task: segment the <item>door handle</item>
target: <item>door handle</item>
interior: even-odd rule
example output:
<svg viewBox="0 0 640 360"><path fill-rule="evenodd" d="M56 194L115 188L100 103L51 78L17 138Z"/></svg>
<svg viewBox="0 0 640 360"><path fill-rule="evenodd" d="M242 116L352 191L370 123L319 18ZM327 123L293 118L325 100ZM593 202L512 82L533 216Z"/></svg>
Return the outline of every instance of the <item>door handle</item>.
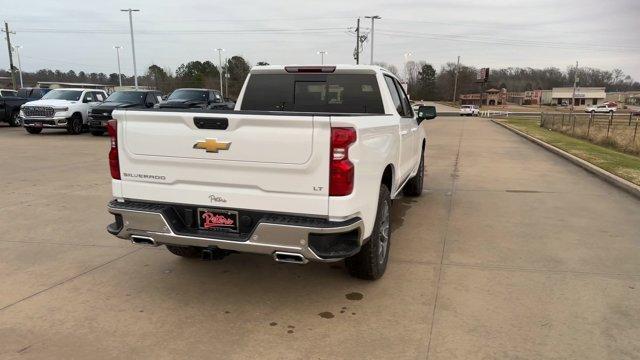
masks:
<svg viewBox="0 0 640 360"><path fill-rule="evenodd" d="M404 130L406 131L402 131L401 130L400 135L404 135L403 136L408 134L408 131Z"/></svg>
<svg viewBox="0 0 640 360"><path fill-rule="evenodd" d="M418 130L417 126L416 128L412 128L411 131L412 132L416 132Z"/></svg>

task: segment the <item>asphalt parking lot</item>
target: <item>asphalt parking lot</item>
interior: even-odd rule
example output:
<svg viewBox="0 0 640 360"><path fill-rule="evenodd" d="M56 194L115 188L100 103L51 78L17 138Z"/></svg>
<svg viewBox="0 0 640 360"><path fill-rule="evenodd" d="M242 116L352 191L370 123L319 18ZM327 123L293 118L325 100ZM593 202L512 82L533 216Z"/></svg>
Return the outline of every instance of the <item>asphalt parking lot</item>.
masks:
<svg viewBox="0 0 640 360"><path fill-rule="evenodd" d="M640 201L483 118L441 117L428 123L427 175L424 196L418 199L400 199L394 203L391 260L385 277L373 283L350 278L342 265L310 264L303 266L274 263L269 257L233 254L219 263L180 259L162 248L140 248L108 235L104 229L111 219L104 206L110 199L110 179L107 164L108 139L46 131L39 135L27 135L23 129L0 127L0 177L3 188L0 202L0 358L41 359L203 358L494 359L636 359L640 357Z"/></svg>

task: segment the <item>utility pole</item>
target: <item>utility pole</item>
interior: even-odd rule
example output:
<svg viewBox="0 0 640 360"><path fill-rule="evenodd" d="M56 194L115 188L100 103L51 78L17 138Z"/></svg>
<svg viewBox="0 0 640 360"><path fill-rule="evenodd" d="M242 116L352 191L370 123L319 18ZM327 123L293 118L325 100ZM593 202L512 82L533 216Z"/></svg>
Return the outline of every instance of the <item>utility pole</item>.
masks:
<svg viewBox="0 0 640 360"><path fill-rule="evenodd" d="M456 98L457 87L459 71L460 60L460 56L457 57L457 62L455 75L454 86L453 97L452 101L455 106Z"/></svg>
<svg viewBox="0 0 640 360"><path fill-rule="evenodd" d="M573 112L575 103L575 99L577 83L579 80L577 76L578 72L578 61L576 61L576 65L574 73L574 80L572 97L571 110L571 115Z"/></svg>
<svg viewBox="0 0 640 360"><path fill-rule="evenodd" d="M374 20L379 19L381 19L381 17L377 15L373 15L375 16L365 16L365 18L370 18L371 20L371 41L370 60L370 65L373 65L374 61Z"/></svg>
<svg viewBox="0 0 640 360"><path fill-rule="evenodd" d="M20 49L23 47L20 45L14 45L14 48L16 53L18 65L19 76L20 84L20 88L22 88L24 87L23 82L22 69L21 64L19 48Z"/></svg>
<svg viewBox="0 0 640 360"><path fill-rule="evenodd" d="M129 14L130 32L131 37L132 53L133 58L134 80L135 88L137 91L138 87L138 82L137 71L136 62L135 49L134 36L132 18L132 14L133 12L137 12L141 11L138 9L133 9L129 8L130 9L121 9L122 12L128 12Z"/></svg>
<svg viewBox="0 0 640 360"><path fill-rule="evenodd" d="M325 64L324 63L324 55L327 54L328 54L328 52L324 50L320 50L322 51L318 51L317 54L321 55L321 65Z"/></svg>
<svg viewBox="0 0 640 360"><path fill-rule="evenodd" d="M122 46L114 46L115 51L116 49L117 58L118 72L119 86L122 87L122 81L121 70L120 59L119 50L122 49Z"/></svg>
<svg viewBox="0 0 640 360"><path fill-rule="evenodd" d="M10 70L12 83L12 87L15 91L16 87L15 80L15 75L12 56L12 48L10 38L10 34L15 34L15 32L11 31L9 31L9 27L7 22L5 20L5 29L1 31L6 32L6 38L8 50L9 58Z"/></svg>
<svg viewBox="0 0 640 360"><path fill-rule="evenodd" d="M223 77L222 73L223 69L222 70L221 53L222 51L226 51L222 48L217 48L216 51L218 51L219 55L219 68L220 86L220 91L223 98L224 100L223 83Z"/></svg>
<svg viewBox="0 0 640 360"><path fill-rule="evenodd" d="M356 64L359 64L360 44L360 18L357 19L356 36L356 52L355 56Z"/></svg>

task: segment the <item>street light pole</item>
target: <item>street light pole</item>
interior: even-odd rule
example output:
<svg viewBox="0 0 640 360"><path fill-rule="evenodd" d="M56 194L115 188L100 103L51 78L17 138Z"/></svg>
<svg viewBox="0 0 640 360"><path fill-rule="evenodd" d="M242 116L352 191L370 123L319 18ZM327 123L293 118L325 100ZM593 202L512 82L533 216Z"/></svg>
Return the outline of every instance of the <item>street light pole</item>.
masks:
<svg viewBox="0 0 640 360"><path fill-rule="evenodd" d="M24 87L23 82L22 69L21 64L19 48L20 49L23 47L20 45L14 45L14 48L16 53L18 65L19 75L20 84L20 88L22 88Z"/></svg>
<svg viewBox="0 0 640 360"><path fill-rule="evenodd" d="M219 68L220 86L220 91L222 95L223 100L224 98L223 85L222 69L221 52L226 50L222 48L217 48L216 51L218 51L219 55Z"/></svg>
<svg viewBox="0 0 640 360"><path fill-rule="evenodd" d="M327 54L328 54L328 52L324 50L320 50L322 51L318 51L317 54L321 55L321 65L325 64L324 63L324 55Z"/></svg>
<svg viewBox="0 0 640 360"><path fill-rule="evenodd" d="M118 72L119 86L122 87L122 83L121 68L120 61L119 50L122 49L122 46L114 46L115 51L116 49L117 58Z"/></svg>
<svg viewBox="0 0 640 360"><path fill-rule="evenodd" d="M374 59L374 20L378 19L382 19L380 16L376 15L372 16L365 16L365 18L370 18L371 20L371 41L370 60L370 65L373 65Z"/></svg>
<svg viewBox="0 0 640 360"><path fill-rule="evenodd" d="M128 12L129 14L130 32L131 37L132 53L133 58L134 80L135 88L137 91L138 87L138 82L137 71L136 62L135 49L134 36L132 18L132 14L133 12L137 12L141 11L138 9L133 9L129 8L130 9L121 9L122 12Z"/></svg>

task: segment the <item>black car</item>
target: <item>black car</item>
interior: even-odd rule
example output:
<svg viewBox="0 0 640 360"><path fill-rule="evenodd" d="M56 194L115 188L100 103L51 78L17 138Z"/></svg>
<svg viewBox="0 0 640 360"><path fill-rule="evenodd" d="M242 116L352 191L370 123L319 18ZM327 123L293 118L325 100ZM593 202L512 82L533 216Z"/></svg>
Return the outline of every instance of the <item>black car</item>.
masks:
<svg viewBox="0 0 640 360"><path fill-rule="evenodd" d="M37 88L23 88L18 90L17 94L3 94L0 98L0 122L5 122L12 126L20 126L21 123L19 115L21 106L27 102L37 100L38 100L51 89Z"/></svg>
<svg viewBox="0 0 640 360"><path fill-rule="evenodd" d="M235 103L223 99L221 94L218 90L204 89L200 89L184 88L173 91L166 100L159 104L159 108L176 108L185 109L189 108L202 109L211 109L230 110L235 107Z"/></svg>
<svg viewBox="0 0 640 360"><path fill-rule="evenodd" d="M105 101L91 109L89 113L89 126L91 134L95 136L102 136L106 131L107 121L112 119L112 113L114 109L133 108L151 108L158 104L162 96L159 91L151 90L128 90L126 91L117 91L111 94Z"/></svg>

